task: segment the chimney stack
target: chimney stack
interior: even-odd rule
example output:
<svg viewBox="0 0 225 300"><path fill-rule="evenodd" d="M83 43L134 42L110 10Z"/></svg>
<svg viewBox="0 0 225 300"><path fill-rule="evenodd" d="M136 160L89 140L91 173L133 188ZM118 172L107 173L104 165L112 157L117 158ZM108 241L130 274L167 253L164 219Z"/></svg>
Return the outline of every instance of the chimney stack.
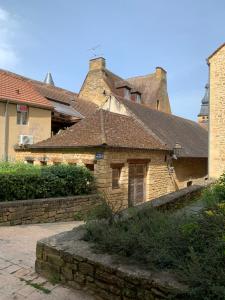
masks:
<svg viewBox="0 0 225 300"><path fill-rule="evenodd" d="M167 72L161 67L156 67L156 71L155 72L156 74L156 78L159 79L166 79L166 76Z"/></svg>
<svg viewBox="0 0 225 300"><path fill-rule="evenodd" d="M104 58L103 57L99 57L97 58L91 59L89 62L89 71L96 70L100 70L105 69L106 65L106 62Z"/></svg>

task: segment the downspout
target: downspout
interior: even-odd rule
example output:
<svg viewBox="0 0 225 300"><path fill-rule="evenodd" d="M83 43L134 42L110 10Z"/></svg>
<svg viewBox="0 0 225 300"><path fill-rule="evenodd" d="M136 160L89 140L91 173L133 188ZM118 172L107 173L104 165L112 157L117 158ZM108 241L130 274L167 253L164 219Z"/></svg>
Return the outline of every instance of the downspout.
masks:
<svg viewBox="0 0 225 300"><path fill-rule="evenodd" d="M3 159L4 161L8 161L8 109L9 101L7 101L5 105L5 109L4 122L4 146Z"/></svg>

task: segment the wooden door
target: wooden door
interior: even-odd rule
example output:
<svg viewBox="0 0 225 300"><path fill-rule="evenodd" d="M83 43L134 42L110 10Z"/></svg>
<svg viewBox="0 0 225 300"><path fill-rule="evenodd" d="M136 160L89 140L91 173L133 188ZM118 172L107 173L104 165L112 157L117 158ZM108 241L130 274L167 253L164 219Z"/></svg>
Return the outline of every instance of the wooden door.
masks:
<svg viewBox="0 0 225 300"><path fill-rule="evenodd" d="M145 196L145 178L146 168L145 164L130 164L129 167L129 188L128 186L129 194L129 205L132 206L136 205L136 204L144 202Z"/></svg>

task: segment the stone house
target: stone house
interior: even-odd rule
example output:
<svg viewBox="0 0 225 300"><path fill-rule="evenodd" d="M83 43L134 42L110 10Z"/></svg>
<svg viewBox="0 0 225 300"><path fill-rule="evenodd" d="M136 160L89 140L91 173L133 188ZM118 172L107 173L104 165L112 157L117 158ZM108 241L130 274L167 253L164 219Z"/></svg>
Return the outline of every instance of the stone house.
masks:
<svg viewBox="0 0 225 300"><path fill-rule="evenodd" d="M13 83L7 97L14 105L14 116L18 104L27 104L29 111L29 122L26 128L22 126L15 134L14 141L10 144L16 151L16 159L31 163L44 165L66 163L84 165L94 172L98 189L113 203L118 207L125 207L139 203L187 186L193 183L203 183L207 174L207 131L194 122L172 115L167 90L166 70L157 66L155 73L144 76L124 79L108 70L104 58L91 59L88 73L78 94L56 87L50 75L48 75L44 83L26 78L6 71L1 72L5 75L18 81L18 99L12 97L11 90L15 90L15 83ZM39 98L46 104L45 110L49 112L47 119L48 126L43 125L42 116L36 119L37 123L44 126L37 131L41 138L37 138L30 126L32 118L30 114L32 105L36 107ZM34 134L34 144L30 145L19 144L16 140L19 134L30 134ZM23 94L22 84L30 91ZM9 133L14 136L13 129L9 127ZM3 90L5 89L4 82L0 80ZM3 104L4 97L0 97ZM2 114L2 121L4 118L5 114ZM28 104L27 99L31 99Z"/></svg>
<svg viewBox="0 0 225 300"><path fill-rule="evenodd" d="M127 79L123 79L106 68L106 62L104 58L100 57L99 58L91 59L89 63L89 70L81 88L79 93L78 98L85 99L95 103L99 106L102 106L107 100L109 95L120 96L125 99L140 103L148 107L171 114L170 104L167 89L167 84L166 71L160 67L156 67L155 73L143 76L139 76Z"/></svg>
<svg viewBox="0 0 225 300"><path fill-rule="evenodd" d="M94 172L98 189L117 209L149 200L195 183L203 183L207 173L207 131L196 123L176 116L152 109L139 103L116 96L111 95L101 108L97 109L93 114L62 132L45 141L40 142L31 146L27 149L18 149L17 154L18 159L29 161L33 160L35 164L43 163L50 164L64 163L85 165Z"/></svg>
<svg viewBox="0 0 225 300"><path fill-rule="evenodd" d="M225 44L223 44L210 55L207 61L209 66L209 84L210 88L209 99L209 178L216 179L225 172Z"/></svg>

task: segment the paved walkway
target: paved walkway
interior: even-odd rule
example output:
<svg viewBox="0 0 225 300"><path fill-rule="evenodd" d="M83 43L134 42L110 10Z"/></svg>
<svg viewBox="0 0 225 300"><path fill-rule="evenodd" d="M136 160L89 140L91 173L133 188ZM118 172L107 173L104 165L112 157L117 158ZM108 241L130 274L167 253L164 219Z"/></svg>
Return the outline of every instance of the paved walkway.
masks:
<svg viewBox="0 0 225 300"><path fill-rule="evenodd" d="M62 286L58 284L54 285L49 282L44 278L35 273L34 269L36 244L37 240L59 233L63 231L67 231L80 224L80 222L68 222L66 223L54 223L48 224L26 225L6 227L0 227L0 300L20 300L24 299L37 300L94 300L91 296L85 294L81 291L76 291Z"/></svg>

